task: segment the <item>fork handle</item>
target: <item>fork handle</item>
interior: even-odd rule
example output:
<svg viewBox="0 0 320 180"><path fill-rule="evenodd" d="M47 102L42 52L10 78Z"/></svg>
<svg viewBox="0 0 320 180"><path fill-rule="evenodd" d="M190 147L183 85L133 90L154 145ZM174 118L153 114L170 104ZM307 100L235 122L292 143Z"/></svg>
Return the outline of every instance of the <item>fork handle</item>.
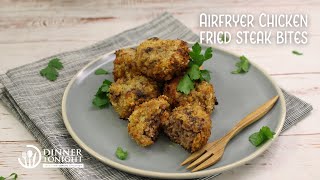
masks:
<svg viewBox="0 0 320 180"><path fill-rule="evenodd" d="M232 128L223 138L227 144L227 142L228 142L236 135L242 130L251 124L255 122L261 118L273 107L277 100L278 100L279 96L277 95L258 108L256 110L245 117Z"/></svg>

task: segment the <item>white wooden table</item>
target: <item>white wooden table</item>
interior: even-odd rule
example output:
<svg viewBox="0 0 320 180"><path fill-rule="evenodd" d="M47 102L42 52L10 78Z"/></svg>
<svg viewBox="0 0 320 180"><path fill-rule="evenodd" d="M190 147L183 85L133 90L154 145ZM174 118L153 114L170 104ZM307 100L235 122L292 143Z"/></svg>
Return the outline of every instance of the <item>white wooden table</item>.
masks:
<svg viewBox="0 0 320 180"><path fill-rule="evenodd" d="M315 109L304 120L281 135L268 151L261 156L243 166L224 173L216 179L235 179L239 180L256 179L265 180L288 179L293 180L297 179L312 180L320 179L320 96L320 61L319 57L320 51L320 1L314 0L272 1L274 2L252 1L246 2L218 0L210 2L200 1L170 1L156 0L148 2L138 0L124 1L69 1L13 0L0 1L0 73L4 73L9 69L61 52L80 48L151 20L163 12L167 11L171 13L189 27L198 33L198 16L200 12L217 13L258 13L262 12L287 13L308 13L311 21L309 28L309 43L305 46L291 45L287 46L275 45L268 46L262 45L255 46L249 45L230 45L221 47L237 54L244 54L267 71L276 80L279 85L295 95L312 104ZM21 179L65 179L58 169L47 169L39 168L30 170L22 168L16 159L25 149L26 144L40 145L31 135L7 109L0 104L0 175L6 176L15 171ZM303 57L291 54L291 50L298 50L304 53Z"/></svg>

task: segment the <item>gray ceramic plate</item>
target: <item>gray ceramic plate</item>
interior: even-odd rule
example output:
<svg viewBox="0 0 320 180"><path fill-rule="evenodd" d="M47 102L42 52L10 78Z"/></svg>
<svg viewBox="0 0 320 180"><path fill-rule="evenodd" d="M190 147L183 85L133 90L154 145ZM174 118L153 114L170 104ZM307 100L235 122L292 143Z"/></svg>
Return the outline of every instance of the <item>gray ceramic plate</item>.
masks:
<svg viewBox="0 0 320 180"><path fill-rule="evenodd" d="M62 112L65 125L74 140L86 151L101 161L113 167L126 172L143 176L158 178L185 179L201 177L215 174L238 166L258 156L269 147L272 142L279 134L284 122L285 116L285 102L282 92L266 73L265 73L253 63L249 72L245 74L236 75L229 73L235 69L235 63L239 60L239 56L214 48L214 52L213 59L208 61L204 65L205 68L211 71L212 83L214 84L217 98L219 103L211 117L213 123L212 134L208 142L213 141L221 137L237 123L241 119L268 100L276 95L281 96L273 109L264 117L238 134L228 145L223 157L218 163L211 167L198 172L192 173L178 165L190 154L178 145L171 142L166 137L162 135L155 144L147 148L140 147L130 138L127 132L127 121L121 120L111 106L107 109L98 109L92 106L92 99L98 88L105 78L112 80L113 75L95 75L94 71L99 68L103 68L111 72L113 68L114 52L111 52L92 62L82 69L70 82L64 93L62 105ZM263 126L269 126L276 134L274 139L257 148L250 144L248 137L253 133L259 130ZM128 159L123 161L116 158L115 152L118 146L128 150L129 154ZM202 45L203 49L207 46Z"/></svg>

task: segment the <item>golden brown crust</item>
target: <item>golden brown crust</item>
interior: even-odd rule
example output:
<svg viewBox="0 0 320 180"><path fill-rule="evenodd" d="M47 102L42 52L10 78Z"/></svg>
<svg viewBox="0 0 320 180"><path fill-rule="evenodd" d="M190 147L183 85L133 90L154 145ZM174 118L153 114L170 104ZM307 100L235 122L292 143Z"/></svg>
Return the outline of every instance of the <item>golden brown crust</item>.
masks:
<svg viewBox="0 0 320 180"><path fill-rule="evenodd" d="M188 67L189 59L189 51L188 44L181 40L161 40L155 37L142 42L136 49L131 48L121 49L115 52L116 56L113 73L115 82L110 86L108 96L112 105L121 118L129 120L128 127L128 133L138 144L144 147L155 143L161 128L169 138L191 152L195 152L204 146L207 142L211 134L211 122L210 115L214 109L216 102L214 88L211 84L205 81L195 83L195 88L187 95L177 91L177 86L181 77ZM163 95L159 96L163 89Z"/></svg>
<svg viewBox="0 0 320 180"><path fill-rule="evenodd" d="M141 104L135 107L135 109L129 118L128 131L129 135L141 146L148 146L154 143L158 135L161 121L161 119L167 119L169 115L167 111L170 105L167 101L167 97L162 95L157 98L152 99Z"/></svg>
<svg viewBox="0 0 320 180"><path fill-rule="evenodd" d="M186 104L188 105L176 107L171 114L168 119L162 119L161 123L164 129L164 131L172 141L178 143L187 150L193 152L197 151L204 146L207 142L211 134L211 120L209 114L204 111L203 108L196 104Z"/></svg>
<svg viewBox="0 0 320 180"><path fill-rule="evenodd" d="M210 114L213 112L215 105L215 94L213 85L205 81L197 82L195 85L195 89L194 89L187 95L177 91L177 87L180 79L180 77L179 77L172 80L164 86L164 92L163 94L167 96L169 99L169 103L174 107L180 106L183 105L190 103L195 103L201 106L206 112Z"/></svg>
<svg viewBox="0 0 320 180"><path fill-rule="evenodd" d="M143 76L136 76L131 79L127 79L123 78L119 79L114 83L110 86L109 93L109 98L112 105L117 113L119 114L120 118L126 119L130 116L136 105L138 105L153 98L158 97L160 93L156 82L150 79Z"/></svg>
<svg viewBox="0 0 320 180"><path fill-rule="evenodd" d="M118 50L115 52L116 56L116 58L114 61L114 68L113 73L114 77L114 81L116 81L121 78L133 78L133 77L141 74L135 68L135 63L136 49L130 48L126 48L128 49L122 49Z"/></svg>
<svg viewBox="0 0 320 180"><path fill-rule="evenodd" d="M161 40L158 38L151 38L141 43L137 48L136 59L136 68L143 74L158 81L166 81L171 79L175 76L185 71L188 65L189 59L189 49L187 43L181 40Z"/></svg>

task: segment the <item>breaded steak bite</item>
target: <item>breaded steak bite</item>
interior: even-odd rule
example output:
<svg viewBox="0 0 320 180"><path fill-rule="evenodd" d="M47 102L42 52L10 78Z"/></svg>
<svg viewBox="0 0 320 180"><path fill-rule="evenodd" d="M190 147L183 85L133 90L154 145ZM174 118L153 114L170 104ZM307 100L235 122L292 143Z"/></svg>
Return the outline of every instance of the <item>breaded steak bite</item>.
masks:
<svg viewBox="0 0 320 180"><path fill-rule="evenodd" d="M136 60L137 69L143 74L158 81L166 81L172 79L176 75L180 74L185 71L188 65L189 59L189 51L188 44L181 40L161 40L158 38L152 38L143 42L137 47Z"/></svg>
<svg viewBox="0 0 320 180"><path fill-rule="evenodd" d="M160 126L162 118L167 119L169 115L167 111L170 105L167 101L168 98L165 96L160 96L145 102L140 105L135 107L135 109L129 118L128 131L129 135L141 146L148 146L154 143L159 133Z"/></svg>
<svg viewBox="0 0 320 180"><path fill-rule="evenodd" d="M119 79L114 83L112 83L109 89L109 98L112 105L117 113L119 114L120 118L126 119L130 116L136 105L140 104L151 99L159 96L159 89L156 82L150 79L143 76L136 76L131 79L127 79L123 78Z"/></svg>
<svg viewBox="0 0 320 180"><path fill-rule="evenodd" d="M168 119L162 118L162 124L165 134L174 142L178 143L187 150L191 152L194 152L205 146L211 134L211 120L209 114L204 111L203 108L196 104L186 104L188 105L178 107L173 110Z"/></svg>
<svg viewBox="0 0 320 180"><path fill-rule="evenodd" d="M116 51L115 54L116 54L116 58L114 61L114 71L113 69L114 81L115 81L121 78L132 78L135 76L141 74L137 71L136 71L134 63L135 63L136 49L130 48L126 48L128 49L121 49Z"/></svg>
<svg viewBox="0 0 320 180"><path fill-rule="evenodd" d="M215 105L216 101L214 89L213 85L205 81L203 81L195 83L195 89L194 89L188 94L184 94L176 90L179 83L180 78L176 78L165 84L163 94L167 96L169 99L169 103L174 107L180 106L183 105L190 103L195 103L201 106L206 112L210 114L213 112Z"/></svg>

